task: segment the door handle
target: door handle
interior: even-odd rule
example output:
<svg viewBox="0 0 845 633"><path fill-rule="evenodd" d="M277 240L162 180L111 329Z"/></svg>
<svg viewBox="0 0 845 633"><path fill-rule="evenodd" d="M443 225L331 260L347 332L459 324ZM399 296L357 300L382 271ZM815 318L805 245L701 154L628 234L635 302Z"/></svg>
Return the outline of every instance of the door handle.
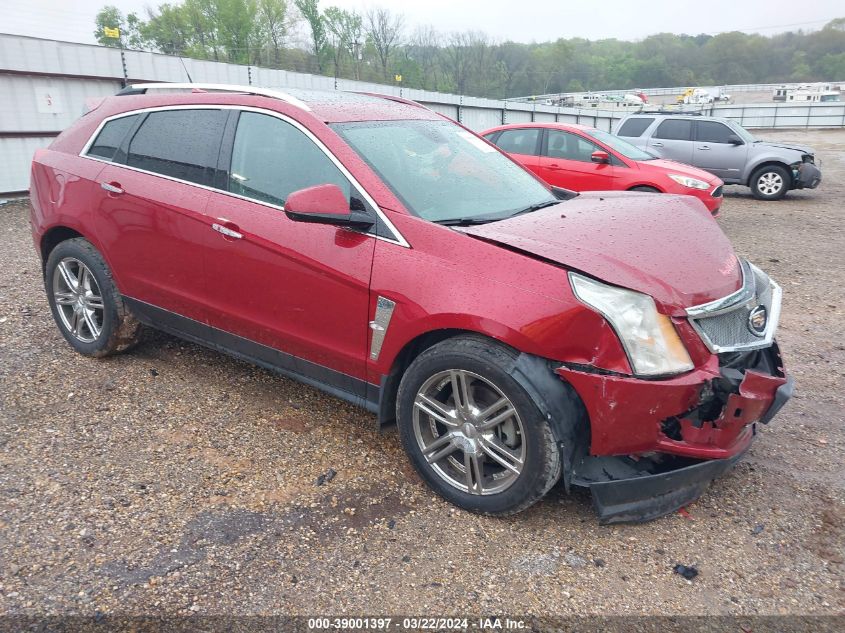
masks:
<svg viewBox="0 0 845 633"><path fill-rule="evenodd" d="M709 145L703 145L698 147L699 150L709 150L711 149Z"/></svg>
<svg viewBox="0 0 845 633"><path fill-rule="evenodd" d="M243 239L243 234L239 232L235 229L238 229L237 225L231 224L232 228L217 223L213 223L211 226L212 229L220 233L225 237L233 239Z"/></svg>
<svg viewBox="0 0 845 633"><path fill-rule="evenodd" d="M548 170L549 169L557 170L561 170L563 169L559 164L554 163L547 165Z"/></svg>
<svg viewBox="0 0 845 633"><path fill-rule="evenodd" d="M101 188L106 191L110 193L118 195L124 193L124 191L120 184L116 182L101 182Z"/></svg>
<svg viewBox="0 0 845 633"><path fill-rule="evenodd" d="M653 142L651 145L655 147L663 147L664 145L663 143L657 142Z"/></svg>

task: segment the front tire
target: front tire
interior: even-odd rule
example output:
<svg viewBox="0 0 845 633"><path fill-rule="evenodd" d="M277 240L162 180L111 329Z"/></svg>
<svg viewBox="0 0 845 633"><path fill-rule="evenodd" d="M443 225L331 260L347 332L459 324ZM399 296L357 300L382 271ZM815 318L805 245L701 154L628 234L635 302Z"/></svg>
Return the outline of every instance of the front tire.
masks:
<svg viewBox="0 0 845 633"><path fill-rule="evenodd" d="M778 165L769 165L758 169L752 176L750 182L751 191L755 198L761 200L777 200L783 198L789 189L791 184L791 177L786 168Z"/></svg>
<svg viewBox="0 0 845 633"><path fill-rule="evenodd" d="M45 287L53 316L61 333L75 350L87 356L101 357L127 350L136 344L139 339L141 326L125 305L103 258L90 242L82 238L76 238L59 243L49 255L45 268Z"/></svg>
<svg viewBox="0 0 845 633"><path fill-rule="evenodd" d="M644 186L638 186L632 187L629 191L641 192L654 193L662 193L654 187L642 185Z"/></svg>
<svg viewBox="0 0 845 633"><path fill-rule="evenodd" d="M551 428L530 396L508 371L517 355L515 351L490 340L475 336L462 336L443 341L420 354L403 375L397 397L397 419L402 443L417 471L433 490L448 501L473 512L500 515L516 513L535 503L557 482L561 473L561 457Z"/></svg>

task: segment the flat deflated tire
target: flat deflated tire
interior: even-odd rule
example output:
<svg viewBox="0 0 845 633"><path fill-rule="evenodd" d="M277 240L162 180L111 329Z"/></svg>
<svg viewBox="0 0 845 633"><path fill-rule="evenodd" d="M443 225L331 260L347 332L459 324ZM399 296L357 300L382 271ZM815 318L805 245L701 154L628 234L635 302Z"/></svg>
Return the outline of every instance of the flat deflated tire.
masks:
<svg viewBox="0 0 845 633"><path fill-rule="evenodd" d="M127 308L101 255L92 244L83 238L76 238L59 243L51 252L45 266L45 288L53 316L61 333L75 350L87 356L102 357L124 351L135 345L139 339L141 326Z"/></svg>
<svg viewBox="0 0 845 633"><path fill-rule="evenodd" d="M507 371L519 353L494 341L478 336L461 336L438 343L418 356L403 375L397 397L397 417L401 440L415 468L432 489L445 499L465 509L484 514L505 515L518 512L534 504L558 481L561 473L561 456L552 431L538 407L525 390Z"/></svg>

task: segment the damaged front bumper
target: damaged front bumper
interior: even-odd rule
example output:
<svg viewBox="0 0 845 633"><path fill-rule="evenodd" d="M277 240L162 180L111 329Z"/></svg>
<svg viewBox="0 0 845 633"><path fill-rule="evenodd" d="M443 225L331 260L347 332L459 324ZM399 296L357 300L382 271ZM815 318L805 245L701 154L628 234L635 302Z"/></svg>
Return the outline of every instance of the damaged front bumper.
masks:
<svg viewBox="0 0 845 633"><path fill-rule="evenodd" d="M648 380L561 367L557 371L580 395L590 420L590 451L573 464L572 483L590 488L601 522L646 521L671 512L693 501L701 495L710 481L732 466L751 445L757 423L768 423L792 395L793 382L784 372L777 344L769 348L748 353L713 356L707 365L682 376L664 380Z"/></svg>
<svg viewBox="0 0 845 633"><path fill-rule="evenodd" d="M680 458L658 461L647 459L635 460L617 457L584 457L575 467L572 483L590 489L594 507L602 524L629 522L646 522L673 512L693 502L701 496L711 481L729 469L744 455L744 451L726 459L697 461Z"/></svg>
<svg viewBox="0 0 845 633"><path fill-rule="evenodd" d="M817 165L806 161L793 166L793 187L797 189L807 188L812 189L816 188L820 183L822 178L820 169Z"/></svg>

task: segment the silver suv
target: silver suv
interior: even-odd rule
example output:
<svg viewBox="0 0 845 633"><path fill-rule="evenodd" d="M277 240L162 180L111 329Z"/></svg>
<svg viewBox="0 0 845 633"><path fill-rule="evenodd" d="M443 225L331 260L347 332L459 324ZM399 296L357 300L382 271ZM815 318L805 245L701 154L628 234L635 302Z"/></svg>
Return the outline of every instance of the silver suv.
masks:
<svg viewBox="0 0 845 633"><path fill-rule="evenodd" d="M615 134L660 157L692 165L710 172L719 177L726 183L748 186L756 198L763 200L776 200L781 198L791 189L816 188L821 180L820 163L816 164L813 149L806 147L757 140L739 124L724 118L685 114L642 113L629 115L621 120Z"/></svg>

